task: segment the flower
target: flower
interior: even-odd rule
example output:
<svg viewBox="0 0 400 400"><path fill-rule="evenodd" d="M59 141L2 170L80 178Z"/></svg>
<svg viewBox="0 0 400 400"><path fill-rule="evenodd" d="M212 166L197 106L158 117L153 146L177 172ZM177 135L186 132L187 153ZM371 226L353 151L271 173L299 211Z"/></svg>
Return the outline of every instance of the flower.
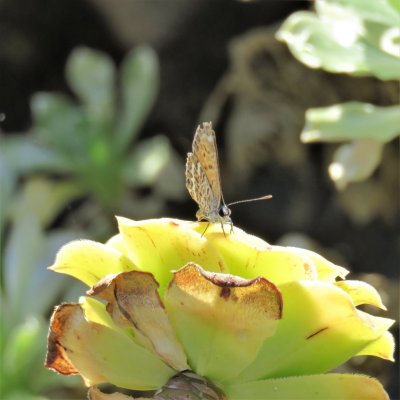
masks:
<svg viewBox="0 0 400 400"><path fill-rule="evenodd" d="M236 399L387 399L387 394L377 380L363 375L325 373L356 355L372 355L393 361L394 340L388 330L394 321L371 315L356 308L362 304L369 304L385 309L376 290L365 282L345 280L347 271L314 252L299 248L274 246L235 227L233 234L225 236L218 224L210 225L204 234L206 223L167 219L135 221L119 217L119 233L104 244L86 240L74 241L61 248L51 269L56 272L68 274L82 281L90 287L86 296L80 298L79 304L63 304L56 308L51 319L46 366L63 374L80 374L90 389L91 399L107 399L95 386L102 383L110 383L122 388L137 390L174 390L167 383L180 378L198 379L219 398Z"/></svg>

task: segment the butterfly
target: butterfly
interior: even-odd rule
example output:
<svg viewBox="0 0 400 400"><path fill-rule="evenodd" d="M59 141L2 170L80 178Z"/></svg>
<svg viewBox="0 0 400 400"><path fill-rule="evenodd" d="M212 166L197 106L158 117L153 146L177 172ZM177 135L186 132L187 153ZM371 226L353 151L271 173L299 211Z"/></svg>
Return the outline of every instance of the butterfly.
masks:
<svg viewBox="0 0 400 400"><path fill-rule="evenodd" d="M196 218L200 221L205 220L211 223L220 222L223 228L223 224L228 223L233 227L232 221L230 217L231 211L225 203L222 193L221 186L215 133L212 128L212 124L206 122L201 125L199 125L195 133L192 146L192 152L187 154L186 167L186 186L190 195L198 205L199 209L196 214Z"/></svg>
<svg viewBox="0 0 400 400"><path fill-rule="evenodd" d="M209 223L221 223L222 229L225 235L224 226L226 223L230 224L232 234L233 230L233 224L230 216L231 212L228 206L234 204L250 201L267 199L272 197L270 195L255 199L244 200L231 203L227 205L224 200L221 187L218 156L215 133L212 127L212 123L205 122L198 126L194 136L192 147L192 152L187 153L186 168L186 186L190 195L197 204L199 208L196 214L197 221L207 220Z"/></svg>

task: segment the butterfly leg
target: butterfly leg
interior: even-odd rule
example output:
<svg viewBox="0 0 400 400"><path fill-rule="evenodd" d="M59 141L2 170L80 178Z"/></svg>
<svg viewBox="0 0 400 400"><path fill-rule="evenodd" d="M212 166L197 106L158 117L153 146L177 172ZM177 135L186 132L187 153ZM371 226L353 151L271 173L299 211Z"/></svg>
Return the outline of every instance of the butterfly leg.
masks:
<svg viewBox="0 0 400 400"><path fill-rule="evenodd" d="M221 225L224 236L226 239L226 233L224 229L224 223L222 222L221 221Z"/></svg>
<svg viewBox="0 0 400 400"><path fill-rule="evenodd" d="M201 236L202 237L203 237L207 230L210 225L210 223L208 222L206 227L204 231Z"/></svg>

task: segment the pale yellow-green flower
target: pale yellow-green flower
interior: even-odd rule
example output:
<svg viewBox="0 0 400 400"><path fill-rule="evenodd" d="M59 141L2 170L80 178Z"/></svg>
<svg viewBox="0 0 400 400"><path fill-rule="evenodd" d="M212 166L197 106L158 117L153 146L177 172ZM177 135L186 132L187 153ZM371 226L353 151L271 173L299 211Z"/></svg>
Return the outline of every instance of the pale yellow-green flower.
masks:
<svg viewBox="0 0 400 400"><path fill-rule="evenodd" d="M64 374L80 374L90 388L90 399L107 399L94 385L108 382L125 389L154 390L162 388L174 377L185 376L190 371L209 382L224 399L387 399L386 393L378 381L368 376L326 373L356 355L373 355L392 361L394 341L388 330L394 321L368 314L357 309L357 305L368 304L385 309L374 287L359 281L344 280L347 271L313 252L298 248L273 246L234 227L234 233L225 236L218 224L211 225L203 236L206 223L195 223L173 219L159 219L140 221L118 218L120 233L104 244L83 240L67 244L59 252L52 270L74 276L91 287L78 304L65 304L57 307L51 321L46 366Z"/></svg>

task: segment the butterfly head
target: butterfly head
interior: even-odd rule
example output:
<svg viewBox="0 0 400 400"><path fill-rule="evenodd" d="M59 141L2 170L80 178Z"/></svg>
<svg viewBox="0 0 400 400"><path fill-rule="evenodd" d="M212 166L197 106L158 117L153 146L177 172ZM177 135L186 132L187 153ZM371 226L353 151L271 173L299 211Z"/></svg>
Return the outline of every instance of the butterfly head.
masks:
<svg viewBox="0 0 400 400"><path fill-rule="evenodd" d="M200 221L207 221L211 223L217 223L226 224L224 223L232 224L231 217L230 219L231 211L226 204L222 203L221 204L218 209L215 209L215 211L211 211L204 212L201 208L197 211L196 216L197 220Z"/></svg>
<svg viewBox="0 0 400 400"><path fill-rule="evenodd" d="M209 221L202 235L204 235L208 228L210 224L218 223L221 224L222 230L225 237L226 235L224 228L224 224L229 224L231 228L230 231L232 234L233 230L233 225L232 221L230 217L231 211L225 203L221 203L219 207L213 211L204 212L201 208L197 211L196 216L199 221Z"/></svg>
<svg viewBox="0 0 400 400"><path fill-rule="evenodd" d="M218 210L218 214L221 220L221 222L226 222L231 223L231 217L230 219L231 211L226 204L222 203L219 208Z"/></svg>

